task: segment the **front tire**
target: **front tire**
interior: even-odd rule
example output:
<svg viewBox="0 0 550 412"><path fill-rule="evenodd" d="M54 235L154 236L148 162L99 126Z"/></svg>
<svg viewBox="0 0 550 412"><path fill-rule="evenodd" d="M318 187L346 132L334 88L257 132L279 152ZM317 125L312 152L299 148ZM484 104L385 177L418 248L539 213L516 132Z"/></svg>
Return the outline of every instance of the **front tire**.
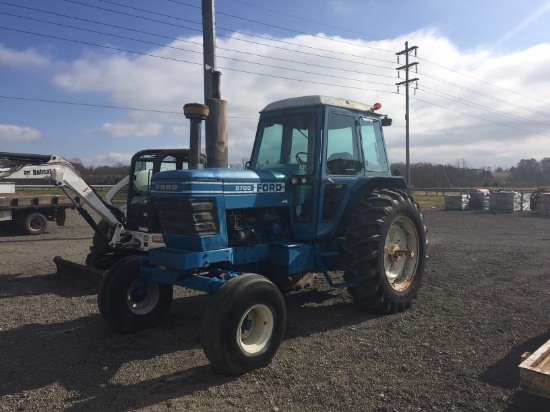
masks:
<svg viewBox="0 0 550 412"><path fill-rule="evenodd" d="M167 284L150 282L140 276L139 271L140 264L146 258L139 256L130 256L116 263L106 274L103 279L98 296L98 307L103 318L112 329L120 333L134 333L145 329L157 327L167 315L173 299L173 286Z"/></svg>
<svg viewBox="0 0 550 412"><path fill-rule="evenodd" d="M426 231L420 209L411 196L404 192L391 190L378 190L369 195L352 211L346 229L346 237L343 247L343 258L349 272L356 285L348 290L355 302L365 309L381 313L395 313L409 308L416 297L421 284L425 264L426 250Z"/></svg>
<svg viewBox="0 0 550 412"><path fill-rule="evenodd" d="M277 287L265 277L254 274L244 274L228 281L216 292L205 313L202 325L202 340L204 352L214 368L221 373L233 375L240 375L269 364L278 350L284 334L286 321L286 308L283 296Z"/></svg>

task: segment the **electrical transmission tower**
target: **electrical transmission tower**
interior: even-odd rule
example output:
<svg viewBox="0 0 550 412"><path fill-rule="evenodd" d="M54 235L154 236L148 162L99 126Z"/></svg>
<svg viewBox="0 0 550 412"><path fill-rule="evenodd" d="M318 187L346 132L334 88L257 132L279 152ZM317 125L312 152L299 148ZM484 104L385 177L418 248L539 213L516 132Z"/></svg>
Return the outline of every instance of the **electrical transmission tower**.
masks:
<svg viewBox="0 0 550 412"><path fill-rule="evenodd" d="M405 177L408 185L410 185L410 167L409 144L409 85L414 82L418 82L418 78L409 79L409 69L414 66L417 72L417 68L418 62L409 63L409 54L413 51L416 58L417 46L408 47L408 42L405 42L405 50L396 53L399 64L399 55L405 55L405 65L397 68L399 77L400 70L405 70L405 81L397 83L396 82L398 94L399 92L399 86L405 86L406 95L406 112L405 116L406 124L406 175Z"/></svg>

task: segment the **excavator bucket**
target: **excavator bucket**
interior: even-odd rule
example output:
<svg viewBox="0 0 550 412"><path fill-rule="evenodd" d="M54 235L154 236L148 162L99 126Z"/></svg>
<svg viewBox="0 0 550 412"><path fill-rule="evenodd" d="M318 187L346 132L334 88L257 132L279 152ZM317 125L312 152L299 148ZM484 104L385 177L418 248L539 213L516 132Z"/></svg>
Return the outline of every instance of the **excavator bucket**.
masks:
<svg viewBox="0 0 550 412"><path fill-rule="evenodd" d="M70 283L92 290L97 293L101 284L105 271L83 265L63 259L59 256L56 256L53 260L57 267L56 276L61 279Z"/></svg>

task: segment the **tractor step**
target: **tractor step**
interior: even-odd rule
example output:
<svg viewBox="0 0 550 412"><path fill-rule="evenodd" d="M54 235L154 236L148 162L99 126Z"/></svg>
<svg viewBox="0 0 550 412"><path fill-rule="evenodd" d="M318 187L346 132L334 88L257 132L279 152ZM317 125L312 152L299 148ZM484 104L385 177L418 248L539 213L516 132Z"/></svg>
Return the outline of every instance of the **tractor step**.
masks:
<svg viewBox="0 0 550 412"><path fill-rule="evenodd" d="M88 289L97 293L101 284L105 271L90 267L66 260L57 255L53 260L57 267L56 277L68 282Z"/></svg>

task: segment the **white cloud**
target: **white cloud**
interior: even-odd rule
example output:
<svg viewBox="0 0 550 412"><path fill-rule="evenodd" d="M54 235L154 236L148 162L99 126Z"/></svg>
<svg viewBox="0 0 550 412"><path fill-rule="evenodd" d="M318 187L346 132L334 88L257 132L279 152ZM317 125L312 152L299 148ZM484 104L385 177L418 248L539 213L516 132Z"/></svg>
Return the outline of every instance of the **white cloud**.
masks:
<svg viewBox="0 0 550 412"><path fill-rule="evenodd" d="M131 137L149 137L158 136L161 132L163 127L162 124L150 122L141 124L137 123L116 122L112 123L106 122L99 130L100 133L104 135L120 138Z"/></svg>
<svg viewBox="0 0 550 412"><path fill-rule="evenodd" d="M51 63L49 57L38 52L32 48L22 51L11 49L7 47L2 43L0 43L0 65L21 69L24 69L29 67L37 67L42 68L47 66Z"/></svg>
<svg viewBox="0 0 550 412"><path fill-rule="evenodd" d="M37 140L41 138L42 134L39 130L29 127L20 126L14 125L0 125L0 141L9 142L24 142Z"/></svg>
<svg viewBox="0 0 550 412"><path fill-rule="evenodd" d="M129 165L132 157L133 153L123 153L111 152L107 152L99 155L90 156L82 158L83 163L87 165L94 165L98 166L103 165L110 165L120 163Z"/></svg>
<svg viewBox="0 0 550 412"><path fill-rule="evenodd" d="M419 89L415 94L411 88L411 161L416 162L454 163L456 159L465 158L473 168L487 165L512 166L522 158L541 157L550 155L550 113L547 92L550 88L550 77L547 70L550 44L543 44L517 52L495 55L487 50L462 51L446 38L434 30L422 30L394 39L372 42L339 38L314 37L302 35L269 41L242 34L218 40L218 65L222 75L222 98L228 101L229 161L234 163L250 156L256 125L259 111L268 103L280 99L302 95L321 94L346 98L367 103L383 102L383 112L394 118L394 125L385 131L391 161L404 161L405 107L404 88L397 96L395 83L403 81L396 76L395 53L403 49L405 41L418 46L418 57L411 56L410 62L419 61L419 73L411 73L411 77L420 77ZM188 122L181 113L183 104L203 101L201 55L176 49L177 47L200 51L200 46L175 41L166 47L148 51L167 59L95 53L84 56L56 75L54 81L57 86L73 93L90 92L108 95L109 103L127 107L138 107L180 114L132 112L124 118L104 124L100 131L113 136L158 136L159 144L166 144L164 140L183 133L180 143L188 140ZM310 48L299 48L288 43L306 45ZM183 39L201 43L199 37Z"/></svg>

